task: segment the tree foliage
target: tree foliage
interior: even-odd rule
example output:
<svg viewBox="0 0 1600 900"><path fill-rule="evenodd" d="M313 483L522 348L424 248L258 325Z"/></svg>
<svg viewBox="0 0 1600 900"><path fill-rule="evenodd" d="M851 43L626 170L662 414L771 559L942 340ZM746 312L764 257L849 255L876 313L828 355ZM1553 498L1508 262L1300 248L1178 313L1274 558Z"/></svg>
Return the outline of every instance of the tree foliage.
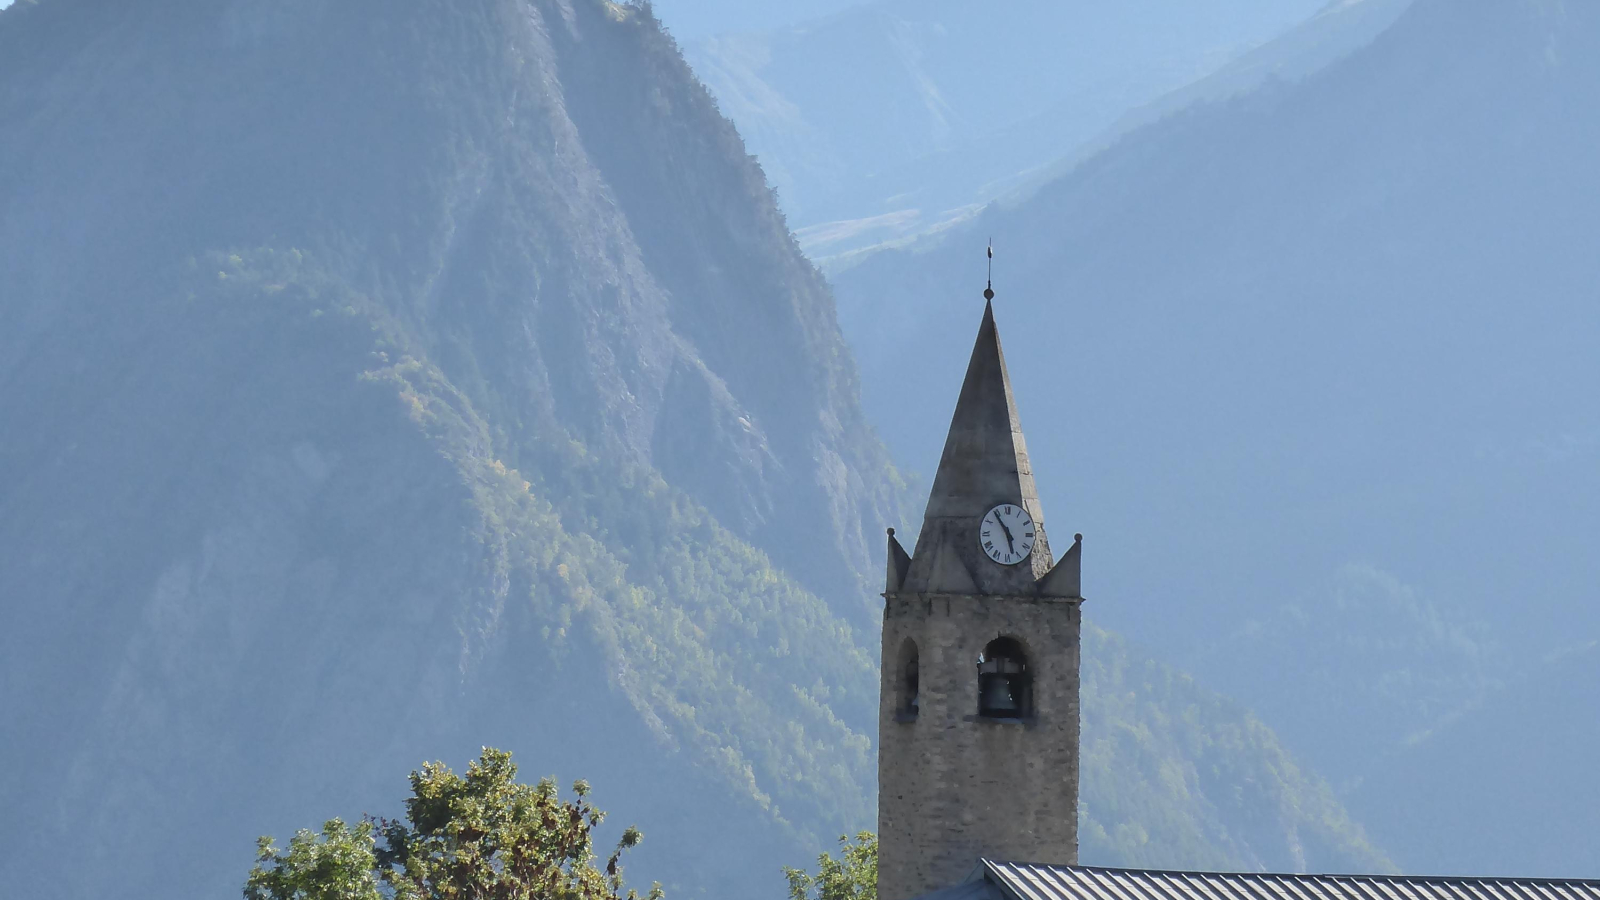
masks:
<svg viewBox="0 0 1600 900"><path fill-rule="evenodd" d="M352 828L337 818L326 823L320 835L302 829L281 852L269 836L259 839L259 858L243 890L246 900L524 900L637 900L637 892L625 888L620 861L623 852L639 843L642 833L630 826L605 861L597 864L592 833L606 815L589 803L587 782L575 782L571 801L562 798L551 780L529 785L516 782L516 768L508 752L487 748L462 777L440 763L429 763L411 775L412 796L407 800L405 820L367 819ZM646 895L652 900L662 897L657 885Z"/></svg>
<svg viewBox="0 0 1600 900"><path fill-rule="evenodd" d="M376 868L372 821L364 821L353 828L336 818L326 822L320 834L302 828L291 840L287 852L279 852L270 836L258 840L259 862L250 875L244 891L247 900L378 900L381 896Z"/></svg>
<svg viewBox="0 0 1600 900"><path fill-rule="evenodd" d="M801 869L785 867L785 874L788 880L790 900L877 900L878 838L870 831L861 831L852 839L847 835L841 835L838 840L841 849L837 858L826 852L818 856L818 872L814 875Z"/></svg>

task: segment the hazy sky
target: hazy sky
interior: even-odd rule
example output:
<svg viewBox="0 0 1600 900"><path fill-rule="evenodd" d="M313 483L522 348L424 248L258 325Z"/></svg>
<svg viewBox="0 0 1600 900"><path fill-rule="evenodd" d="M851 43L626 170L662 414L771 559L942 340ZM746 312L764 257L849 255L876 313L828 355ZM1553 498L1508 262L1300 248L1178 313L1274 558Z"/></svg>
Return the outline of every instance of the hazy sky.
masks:
<svg viewBox="0 0 1600 900"><path fill-rule="evenodd" d="M797 0L787 3L751 3L746 0L655 0L654 7L658 16L678 40L690 40L721 32L761 30L796 23L852 6L861 4L864 0Z"/></svg>
<svg viewBox="0 0 1600 900"><path fill-rule="evenodd" d="M758 30L794 23L856 4L861 0L802 0L781 4L753 4L739 0L656 0L656 12L678 39L687 40L725 31ZM0 0L0 10L12 4L13 0Z"/></svg>

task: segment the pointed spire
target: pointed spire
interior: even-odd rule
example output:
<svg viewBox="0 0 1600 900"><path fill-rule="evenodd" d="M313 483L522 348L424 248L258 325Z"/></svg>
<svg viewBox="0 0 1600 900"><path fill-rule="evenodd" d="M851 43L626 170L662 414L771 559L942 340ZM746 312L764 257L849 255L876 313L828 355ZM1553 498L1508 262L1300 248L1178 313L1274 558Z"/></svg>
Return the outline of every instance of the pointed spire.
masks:
<svg viewBox="0 0 1600 900"><path fill-rule="evenodd" d="M968 593L1021 594L1034 592L1034 582L1050 570L1052 559L1043 528L1043 519L990 299L986 299L985 309L926 510L924 523L903 588L908 591ZM977 525L988 510L1005 502L1024 506L1036 524L1038 535L1030 561L1014 566L1001 566L980 556ZM953 578L951 552L961 561L968 578Z"/></svg>
<svg viewBox="0 0 1600 900"><path fill-rule="evenodd" d="M993 314L992 303L987 303L960 393L925 515L930 518L970 514L980 517L996 503L1037 499L1015 400Z"/></svg>

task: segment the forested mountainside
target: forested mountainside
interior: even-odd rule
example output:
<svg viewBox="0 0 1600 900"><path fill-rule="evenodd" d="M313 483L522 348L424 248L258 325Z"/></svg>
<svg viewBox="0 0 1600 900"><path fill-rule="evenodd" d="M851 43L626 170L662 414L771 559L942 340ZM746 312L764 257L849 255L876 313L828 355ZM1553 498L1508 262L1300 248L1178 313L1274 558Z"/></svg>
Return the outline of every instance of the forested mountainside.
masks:
<svg viewBox="0 0 1600 900"><path fill-rule="evenodd" d="M688 41L685 55L739 128L774 183L793 224L812 258L840 258L855 249L936 228L1005 192L1031 173L1099 133L1131 110L1192 82L1313 15L1326 0L1219 0L1204 5L1170 0L1133 0L1112 4L1080 0L1023 0L1000 7L975 6L960 0L874 0L802 24L751 33L725 33Z"/></svg>
<svg viewBox="0 0 1600 900"><path fill-rule="evenodd" d="M1525 675L1405 746L1349 795L1354 809L1380 812L1381 835L1404 847L1418 869L1467 873L1535 872L1553 876L1594 878L1597 871L1594 836L1600 832L1600 814L1593 789L1594 749L1600 745L1600 724L1593 712L1600 704L1600 644L1592 639L1530 664Z"/></svg>
<svg viewBox="0 0 1600 900"><path fill-rule="evenodd" d="M908 522L899 479L867 425L826 284L795 247L759 170L646 8L585 0L283 0L45 0L0 11L0 702L1 884L29 898L230 896L248 870L256 836L384 809L422 759L464 764L483 744L513 749L525 774L591 779L612 826L640 825L647 840L629 860L633 881L661 878L676 896L748 897L782 892L780 865L802 863L834 834L872 825L879 527ZM1091 659L1088 853L1105 860L1370 868L1383 863L1320 787L1249 717L1108 641Z"/></svg>
<svg viewBox="0 0 1600 900"><path fill-rule="evenodd" d="M1039 479L1047 507L1075 509L1120 602L1098 607L1099 622L1150 645L1259 712L1297 753L1346 790L1381 782L1408 744L1447 725L1536 679L1544 655L1598 637L1600 615L1591 599L1600 564L1587 539L1600 525L1600 425L1591 396L1600 379L1599 258L1589 249L1600 230L1600 171L1590 157L1600 138L1600 6L1529 0L1418 0L1366 49L1305 79L1186 109L1135 132L1014 204L993 206L969 226L909 250L882 253L834 279L843 323L863 368L867 409L911 471L931 471L943 402L911 385L959 383L947 332L982 304L983 246L993 236L996 298L1036 469L1076 473L1066 481ZM1448 798L1517 785L1519 768L1441 766L1422 795L1360 789L1360 817L1404 869L1476 870L1471 842L1437 842L1423 821L1466 828ZM1500 869L1532 872L1553 864L1542 819L1497 818ZM1510 754L1531 735L1480 721L1484 759ZM1600 792L1592 766L1561 775L1583 797ZM1569 856L1560 870L1592 868L1592 857ZM1505 815L1537 817L1534 808L1515 805Z"/></svg>
<svg viewBox="0 0 1600 900"><path fill-rule="evenodd" d="M1083 668L1080 859L1085 865L1207 869L1224 871L1391 872L1395 866L1353 822L1324 780L1297 763L1269 727L1234 701L1227 700L1105 630L1091 625L1084 632ZM1090 603L1086 616L1122 598Z"/></svg>

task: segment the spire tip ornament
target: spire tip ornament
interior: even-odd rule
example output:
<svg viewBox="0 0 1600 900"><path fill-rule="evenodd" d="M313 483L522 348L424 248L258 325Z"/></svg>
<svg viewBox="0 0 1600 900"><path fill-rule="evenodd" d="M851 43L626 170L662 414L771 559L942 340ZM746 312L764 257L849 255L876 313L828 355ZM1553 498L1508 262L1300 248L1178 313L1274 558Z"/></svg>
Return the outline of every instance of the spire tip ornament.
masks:
<svg viewBox="0 0 1600 900"><path fill-rule="evenodd" d="M988 270L986 282L986 288L983 295L987 301L992 301L995 295L992 286L992 261L993 257L992 238L987 247Z"/></svg>

